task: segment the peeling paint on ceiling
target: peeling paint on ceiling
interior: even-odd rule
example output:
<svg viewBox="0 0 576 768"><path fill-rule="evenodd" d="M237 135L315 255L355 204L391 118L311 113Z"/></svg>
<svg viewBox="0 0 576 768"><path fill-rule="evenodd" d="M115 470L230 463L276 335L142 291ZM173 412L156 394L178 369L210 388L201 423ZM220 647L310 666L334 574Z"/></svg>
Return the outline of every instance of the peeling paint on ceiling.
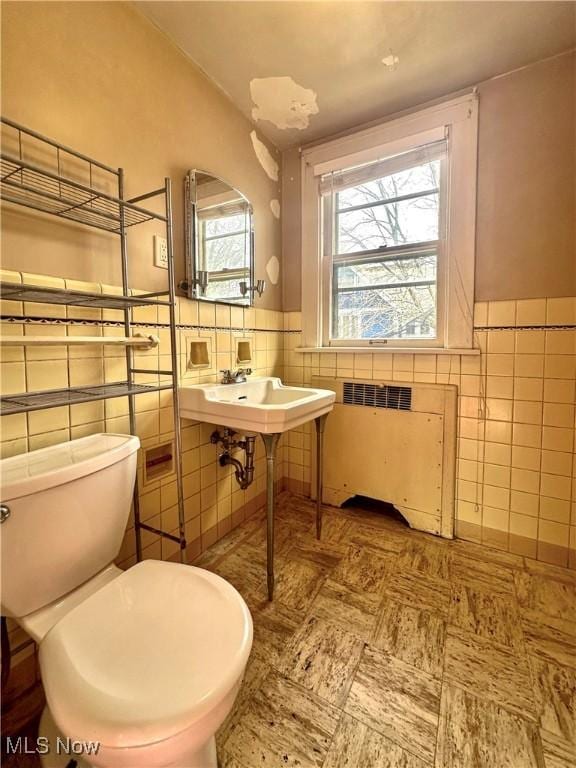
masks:
<svg viewBox="0 0 576 768"><path fill-rule="evenodd" d="M252 110L252 119L257 120L266 120L272 123L279 129L292 129L303 130L307 128L310 122L310 116L318 113L317 96L315 92L298 84L289 76L257 78L251 80L250 85L251 98L255 105Z"/></svg>
<svg viewBox="0 0 576 768"><path fill-rule="evenodd" d="M278 164L274 159L265 144L257 136L256 131L251 131L250 136L255 154L260 164L270 179L278 182L279 174L279 168Z"/></svg>
<svg viewBox="0 0 576 768"><path fill-rule="evenodd" d="M391 50L390 53L382 59L382 64L384 64L387 69L391 70L395 70L400 61L398 56L394 55Z"/></svg>
<svg viewBox="0 0 576 768"><path fill-rule="evenodd" d="M279 279L280 273L280 263L277 257L274 254L269 260L266 265L266 271L268 276L270 280L273 285L277 285Z"/></svg>
<svg viewBox="0 0 576 768"><path fill-rule="evenodd" d="M571 49L576 43L576 2L507 1L423 2L416 0L324 0L317 2L262 0L258 2L203 0L134 0L137 7L159 26L231 99L249 120L258 119L258 134L282 149L311 142L469 87L484 80ZM316 91L321 112L303 116L310 118L307 128L278 128L276 123L292 125L293 115L270 113L270 98L251 97L250 82L262 80L266 89L279 80L267 75L288 75L296 83ZM297 103L310 104L300 94L297 84L293 97ZM387 67L389 53L399 58L401 63ZM296 106L296 120L302 120L302 109Z"/></svg>
<svg viewBox="0 0 576 768"><path fill-rule="evenodd" d="M270 206L272 213L276 219L280 219L281 210L280 207L280 202L276 199L272 199L270 202Z"/></svg>

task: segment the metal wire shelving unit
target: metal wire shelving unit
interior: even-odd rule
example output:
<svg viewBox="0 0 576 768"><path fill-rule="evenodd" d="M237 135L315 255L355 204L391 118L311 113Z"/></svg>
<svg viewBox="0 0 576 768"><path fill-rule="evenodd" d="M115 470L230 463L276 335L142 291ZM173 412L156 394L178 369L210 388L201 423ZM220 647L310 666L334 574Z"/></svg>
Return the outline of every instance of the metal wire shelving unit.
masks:
<svg viewBox="0 0 576 768"><path fill-rule="evenodd" d="M67 289L60 289L41 286L30 286L25 284L2 281L0 284L3 298L7 300L47 303L70 306L112 309L121 309L143 307L152 305L169 306L169 300L160 300L155 297L166 295L161 292L127 296L110 294L92 293Z"/></svg>
<svg viewBox="0 0 576 768"><path fill-rule="evenodd" d="M168 307L172 370L151 370L134 367L133 348L126 346L126 381L111 383L13 394L0 398L0 416L119 397L128 397L130 432L136 434L135 398L137 394L172 390L174 411L174 466L177 484L179 519L177 535L153 527L141 522L137 483L134 492L134 514L137 560L142 556L141 532L145 530L178 543L181 561L185 562L186 548L179 422L178 357L176 330L171 191L171 180L166 178L162 187L134 198L126 199L124 193L124 170L110 167L6 118L1 118L3 136L15 152L2 152L0 167L0 200L91 227L119 236L123 295L101 294L3 282L0 287L2 298L15 301L122 310L125 337L129 337L133 323L132 309L145 306ZM156 221L165 225L167 246L167 290L136 295L130 295L127 229L150 221ZM139 374L157 376L157 383L140 384L134 380ZM154 201L161 213L141 207L147 201ZM35 158L42 157L41 165Z"/></svg>
<svg viewBox="0 0 576 768"><path fill-rule="evenodd" d="M154 386L123 382L115 382L102 385L87 386L63 389L50 390L2 396L2 408L1 415L14 414L95 401L171 389L173 385L169 384Z"/></svg>

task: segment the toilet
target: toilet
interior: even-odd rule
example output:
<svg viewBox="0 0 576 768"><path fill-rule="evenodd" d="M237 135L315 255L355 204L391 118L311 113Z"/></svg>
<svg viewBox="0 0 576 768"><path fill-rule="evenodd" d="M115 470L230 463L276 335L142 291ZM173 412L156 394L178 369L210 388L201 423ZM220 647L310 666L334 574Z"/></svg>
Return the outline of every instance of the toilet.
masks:
<svg viewBox="0 0 576 768"><path fill-rule="evenodd" d="M2 564L1 614L11 617L38 642L41 675L47 702L40 726L40 735L49 739L51 751L40 757L45 768L100 766L104 768L216 768L215 733L231 710L239 689L252 645L252 619L241 595L221 577L197 567L148 559L124 571L114 565L126 530L136 473L138 438L130 435L96 434L0 461L3 505L8 510L0 528Z"/></svg>

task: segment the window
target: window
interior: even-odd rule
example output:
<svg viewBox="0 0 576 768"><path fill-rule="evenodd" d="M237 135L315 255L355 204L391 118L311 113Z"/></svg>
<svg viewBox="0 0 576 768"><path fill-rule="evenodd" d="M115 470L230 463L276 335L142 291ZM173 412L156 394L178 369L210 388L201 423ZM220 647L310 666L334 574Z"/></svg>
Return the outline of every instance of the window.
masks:
<svg viewBox="0 0 576 768"><path fill-rule="evenodd" d="M426 347L471 348L472 338L477 109L474 95L458 99L308 150L303 151L303 321L306 347Z"/></svg>
<svg viewBox="0 0 576 768"><path fill-rule="evenodd" d="M206 208L198 212L199 232L199 269L207 273L207 284L203 296L222 301L241 301L242 297L238 295L238 282L250 280L249 260L251 231L249 205L235 202L228 205L223 205L212 208Z"/></svg>
<svg viewBox="0 0 576 768"><path fill-rule="evenodd" d="M325 233L325 257L331 264L329 315L329 341L401 339L434 340L438 338L438 291L443 210L441 189L446 153L445 141L441 141L382 161L325 175L320 182Z"/></svg>

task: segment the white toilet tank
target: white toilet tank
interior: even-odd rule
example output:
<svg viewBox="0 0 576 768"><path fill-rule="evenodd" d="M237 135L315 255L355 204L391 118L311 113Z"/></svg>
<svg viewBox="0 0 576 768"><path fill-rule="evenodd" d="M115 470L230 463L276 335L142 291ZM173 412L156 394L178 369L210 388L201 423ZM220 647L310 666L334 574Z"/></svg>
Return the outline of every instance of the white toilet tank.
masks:
<svg viewBox="0 0 576 768"><path fill-rule="evenodd" d="M1 552L1 609L3 615L22 617L56 600L85 582L112 562L119 552L129 516L136 473L139 440L135 435L95 434L0 461L0 501L9 511L9 515L0 526Z"/></svg>

